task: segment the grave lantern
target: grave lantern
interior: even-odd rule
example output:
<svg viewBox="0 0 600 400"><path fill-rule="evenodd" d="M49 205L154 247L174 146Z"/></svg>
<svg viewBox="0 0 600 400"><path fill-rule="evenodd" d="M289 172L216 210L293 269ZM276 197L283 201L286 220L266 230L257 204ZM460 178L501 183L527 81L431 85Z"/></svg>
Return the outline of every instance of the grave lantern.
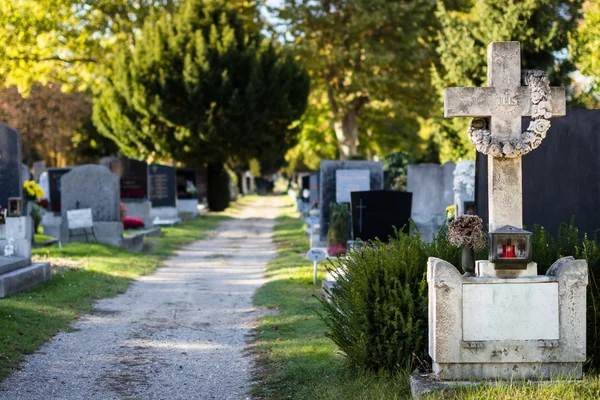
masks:
<svg viewBox="0 0 600 400"><path fill-rule="evenodd" d="M7 212L8 217L20 217L22 212L22 199L19 197L9 197L8 200L8 214Z"/></svg>
<svg viewBox="0 0 600 400"><path fill-rule="evenodd" d="M526 231L509 225L505 225L489 233L489 261L495 264L495 269L526 269L528 263L532 261L531 242L531 232Z"/></svg>

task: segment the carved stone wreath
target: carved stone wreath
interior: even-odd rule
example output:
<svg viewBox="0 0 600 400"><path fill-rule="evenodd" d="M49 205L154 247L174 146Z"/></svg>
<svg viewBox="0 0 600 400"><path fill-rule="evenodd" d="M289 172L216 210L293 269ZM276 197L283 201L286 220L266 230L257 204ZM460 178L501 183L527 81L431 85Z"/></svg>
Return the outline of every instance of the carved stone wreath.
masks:
<svg viewBox="0 0 600 400"><path fill-rule="evenodd" d="M551 91L548 78L544 72L537 70L525 70L522 74L523 84L530 87L532 106L532 120L527 130L518 137L500 138L493 136L489 130L489 118L476 118L472 120L468 129L469 138L479 152L494 157L503 157L512 158L524 155L537 148L541 143L551 125L549 120L552 116Z"/></svg>

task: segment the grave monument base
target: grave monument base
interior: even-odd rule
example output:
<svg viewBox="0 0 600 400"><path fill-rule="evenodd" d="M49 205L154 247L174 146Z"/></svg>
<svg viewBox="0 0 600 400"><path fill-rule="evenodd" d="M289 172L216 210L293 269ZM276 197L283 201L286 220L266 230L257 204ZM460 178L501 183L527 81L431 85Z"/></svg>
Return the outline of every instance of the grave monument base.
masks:
<svg viewBox="0 0 600 400"><path fill-rule="evenodd" d="M199 203L197 199L178 199L177 202L177 209L179 213L191 213L194 217L198 215L199 215L198 208Z"/></svg>
<svg viewBox="0 0 600 400"><path fill-rule="evenodd" d="M469 381L504 379L546 379L564 377L581 378L582 366L586 359L586 287L588 282L587 261L566 257L555 262L544 276L526 274L536 268L532 262L521 277L500 278L487 276L465 277L451 263L435 258L429 258L427 273L429 305L429 353L433 361L433 374L438 380ZM491 271L487 261L478 261L478 271Z"/></svg>
<svg viewBox="0 0 600 400"><path fill-rule="evenodd" d="M123 223L119 221L112 222L100 221L96 221L94 224L94 233L98 242L115 246L119 246L123 237ZM78 242L94 242L94 236L91 231L91 229L87 229L87 240L83 230L83 229L75 230L69 237L69 232L66 224L63 224L61 228L61 243Z"/></svg>
<svg viewBox="0 0 600 400"><path fill-rule="evenodd" d="M44 230L44 234L52 237L59 238L61 230L62 218L60 214L56 214L51 211L46 211L43 216L41 224Z"/></svg>
<svg viewBox="0 0 600 400"><path fill-rule="evenodd" d="M127 216L141 219L144 223L146 229L153 228L153 219L151 215L152 206L150 200L132 200L122 199L121 201L126 204L127 212Z"/></svg>
<svg viewBox="0 0 600 400"><path fill-rule="evenodd" d="M435 375L428 373L422 373L417 370L412 373L410 377L410 386L413 399L418 399L427 396L431 399L433 391L441 398L443 393L452 394L469 387L487 387L525 385L544 385L544 386L556 384L566 381L574 383L582 382L579 380L572 380L565 376L562 380L541 380L507 381L499 380L477 381L441 381Z"/></svg>
<svg viewBox="0 0 600 400"><path fill-rule="evenodd" d="M31 257L32 240L33 232L33 223L31 217L21 217L7 217L5 225L0 225L0 254L4 254L4 249L7 243L7 238L13 238L16 246L15 255L27 258Z"/></svg>

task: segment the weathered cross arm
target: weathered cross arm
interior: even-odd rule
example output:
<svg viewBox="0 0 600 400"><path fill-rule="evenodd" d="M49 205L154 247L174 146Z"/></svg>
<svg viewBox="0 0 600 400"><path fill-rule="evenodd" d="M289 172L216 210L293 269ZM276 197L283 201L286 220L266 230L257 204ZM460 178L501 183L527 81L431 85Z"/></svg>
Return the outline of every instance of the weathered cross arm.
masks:
<svg viewBox="0 0 600 400"><path fill-rule="evenodd" d="M497 101L505 94L506 89L493 87L451 87L444 90L444 117L490 117L498 107ZM515 116L531 116L532 103L530 99L530 89L527 87L519 87L516 91L517 104L514 111ZM551 87L552 105L552 111L553 117L558 117L566 115L566 103L565 91L564 87Z"/></svg>

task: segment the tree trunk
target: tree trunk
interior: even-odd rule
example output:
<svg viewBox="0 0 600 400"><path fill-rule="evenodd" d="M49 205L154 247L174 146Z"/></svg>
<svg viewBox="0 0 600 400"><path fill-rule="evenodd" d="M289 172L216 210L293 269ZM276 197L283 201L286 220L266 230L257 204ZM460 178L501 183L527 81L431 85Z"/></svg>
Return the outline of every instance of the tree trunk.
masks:
<svg viewBox="0 0 600 400"><path fill-rule="evenodd" d="M216 162L214 163L209 163L207 167L208 195L207 193L209 210L214 211L224 211L229 205L231 197L229 183L230 179L228 174L224 167L224 162Z"/></svg>
<svg viewBox="0 0 600 400"><path fill-rule="evenodd" d="M337 136L340 156L340 160L347 160L357 155L358 135L358 110L350 109L341 118L333 122L333 128Z"/></svg>

